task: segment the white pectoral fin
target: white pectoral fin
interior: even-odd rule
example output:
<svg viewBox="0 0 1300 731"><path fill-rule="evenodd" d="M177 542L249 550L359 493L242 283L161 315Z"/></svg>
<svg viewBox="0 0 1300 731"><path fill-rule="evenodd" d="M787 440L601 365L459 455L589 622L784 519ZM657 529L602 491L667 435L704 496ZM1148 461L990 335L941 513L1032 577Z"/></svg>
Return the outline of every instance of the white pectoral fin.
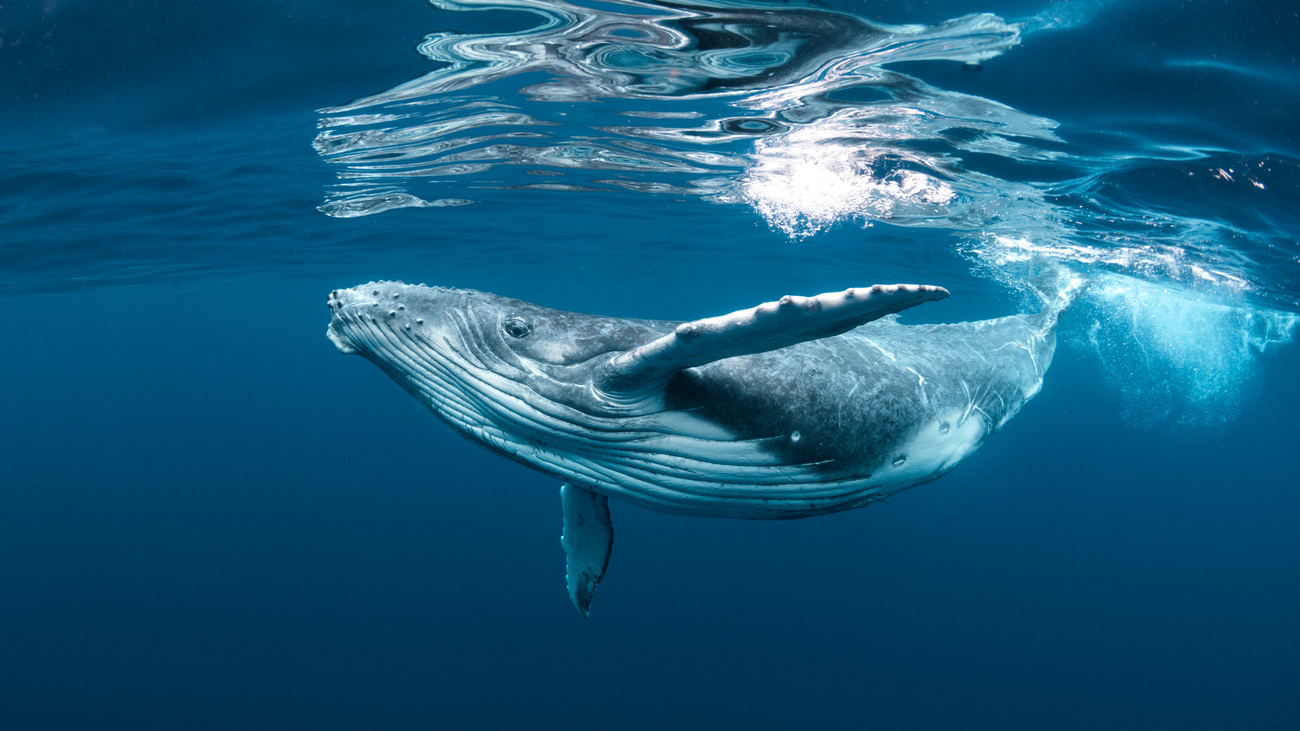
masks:
<svg viewBox="0 0 1300 731"><path fill-rule="evenodd" d="M612 547L613 531L608 506L608 498L577 484L566 483L560 488L563 513L563 526L562 543L566 553L566 576L569 595L574 605L584 616L588 616L595 589L605 573Z"/></svg>
<svg viewBox="0 0 1300 731"><path fill-rule="evenodd" d="M634 391L665 380L677 371L727 358L775 350L801 342L838 335L858 326L922 303L947 298L948 291L938 286L900 284L896 285L877 285L808 297L790 296L729 314L681 324L671 333L614 357L600 375L596 385L604 391L614 393Z"/></svg>

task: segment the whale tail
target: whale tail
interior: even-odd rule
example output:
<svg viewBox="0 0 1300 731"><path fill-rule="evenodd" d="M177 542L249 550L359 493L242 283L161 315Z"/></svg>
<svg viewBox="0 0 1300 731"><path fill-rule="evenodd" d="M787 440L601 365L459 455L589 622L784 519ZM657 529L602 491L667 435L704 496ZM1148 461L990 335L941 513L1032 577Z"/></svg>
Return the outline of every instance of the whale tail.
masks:
<svg viewBox="0 0 1300 731"><path fill-rule="evenodd" d="M1052 331L1056 328L1060 315L1068 309L1087 288L1090 281L1081 275L1064 267L1058 266L1048 271L1031 286L1044 303L1039 315L1042 328L1046 332Z"/></svg>

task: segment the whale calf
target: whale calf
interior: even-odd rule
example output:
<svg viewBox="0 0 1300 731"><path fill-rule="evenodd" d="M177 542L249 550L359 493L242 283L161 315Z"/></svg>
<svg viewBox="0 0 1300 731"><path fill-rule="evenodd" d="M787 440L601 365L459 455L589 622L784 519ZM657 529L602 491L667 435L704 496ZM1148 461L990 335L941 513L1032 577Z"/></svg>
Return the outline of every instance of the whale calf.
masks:
<svg viewBox="0 0 1300 731"><path fill-rule="evenodd" d="M902 325L896 312L949 296L945 288L922 285L877 285L808 297L790 296L725 315L686 322L628 319L567 312L479 291L379 281L332 292L327 300L333 316L326 334L340 350L368 358L458 433L492 451L560 479L569 597L585 617L608 562L613 536L609 497L663 512L700 516L758 519L802 518L864 506L943 475L1003 426L1039 389L1054 352L1057 320L1083 284L1070 279L1039 313L952 324Z"/></svg>

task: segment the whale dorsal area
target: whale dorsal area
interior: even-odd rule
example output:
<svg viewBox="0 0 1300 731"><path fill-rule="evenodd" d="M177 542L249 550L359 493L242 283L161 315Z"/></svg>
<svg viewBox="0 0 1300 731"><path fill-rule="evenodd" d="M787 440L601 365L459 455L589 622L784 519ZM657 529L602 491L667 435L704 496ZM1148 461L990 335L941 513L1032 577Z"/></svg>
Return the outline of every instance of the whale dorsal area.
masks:
<svg viewBox="0 0 1300 731"><path fill-rule="evenodd" d="M606 393L628 393L661 384L678 371L727 358L775 350L798 343L837 335L863 324L925 302L943 299L950 293L939 286L899 284L856 288L809 297L789 296L725 315L701 319L681 324L671 333L614 357L598 377L596 385Z"/></svg>

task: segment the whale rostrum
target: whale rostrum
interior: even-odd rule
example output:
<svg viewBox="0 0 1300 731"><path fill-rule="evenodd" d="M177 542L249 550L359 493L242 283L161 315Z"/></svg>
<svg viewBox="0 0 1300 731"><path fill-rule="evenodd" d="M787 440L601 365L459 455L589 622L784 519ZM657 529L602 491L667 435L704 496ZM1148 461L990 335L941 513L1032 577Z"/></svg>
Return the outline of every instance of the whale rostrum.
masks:
<svg viewBox="0 0 1300 731"><path fill-rule="evenodd" d="M1083 285L1073 278L1037 313L955 324L902 325L894 315L904 309L949 296L941 286L877 285L808 297L788 296L734 313L682 323L572 313L473 290L377 282L332 292L327 300L333 315L327 334L340 350L368 358L457 432L482 446L560 479L568 589L574 604L585 616L608 563L613 535L607 498L682 515L760 519L800 518L860 507L942 476L1002 426L1038 391L1054 351L1057 319Z"/></svg>

